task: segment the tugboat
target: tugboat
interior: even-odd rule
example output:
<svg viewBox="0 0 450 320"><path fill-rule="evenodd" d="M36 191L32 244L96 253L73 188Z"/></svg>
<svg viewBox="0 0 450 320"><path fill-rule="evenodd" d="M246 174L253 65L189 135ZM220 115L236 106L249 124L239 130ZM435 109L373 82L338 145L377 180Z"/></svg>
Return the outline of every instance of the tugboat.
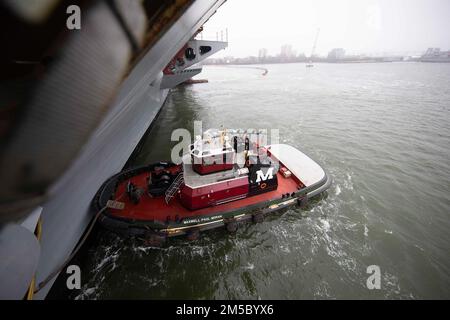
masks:
<svg viewBox="0 0 450 320"><path fill-rule="evenodd" d="M99 215L100 224L108 229L142 238L153 244L160 245L168 237L186 235L188 239L196 239L201 231L225 226L229 232L235 232L240 224L245 221L262 222L267 214L295 205L305 206L309 199L322 193L331 185L331 179L317 163L296 148L285 144L259 145L259 132L255 133L258 138L254 142L249 132L241 130L210 130L204 132L203 137L197 136L195 142L189 146L189 152L182 157L181 163L163 162L139 167L120 172L106 181L99 190L94 200L94 206Z"/></svg>

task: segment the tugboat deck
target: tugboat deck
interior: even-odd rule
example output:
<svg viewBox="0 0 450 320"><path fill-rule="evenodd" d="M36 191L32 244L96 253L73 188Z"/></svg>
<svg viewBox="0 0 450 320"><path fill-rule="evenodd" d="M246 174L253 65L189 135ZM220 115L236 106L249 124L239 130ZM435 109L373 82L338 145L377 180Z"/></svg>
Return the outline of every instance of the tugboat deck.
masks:
<svg viewBox="0 0 450 320"><path fill-rule="evenodd" d="M145 221L151 220L168 221L166 220L174 221L178 218L180 219L197 215L220 213L232 210L236 210L270 200L280 199L284 194L298 191L301 184L293 177L285 178L279 173L277 173L278 183L278 187L276 190L234 201L214 206L192 211L184 207L176 197L166 204L164 197L151 197L145 193L138 204L134 204L126 197L121 196L126 193L126 183L131 180L137 187L146 188L148 174L143 174L133 177L129 180L123 182L118 186L115 199L125 203L125 207L121 210L117 209L111 209L111 214L119 218L131 219Z"/></svg>

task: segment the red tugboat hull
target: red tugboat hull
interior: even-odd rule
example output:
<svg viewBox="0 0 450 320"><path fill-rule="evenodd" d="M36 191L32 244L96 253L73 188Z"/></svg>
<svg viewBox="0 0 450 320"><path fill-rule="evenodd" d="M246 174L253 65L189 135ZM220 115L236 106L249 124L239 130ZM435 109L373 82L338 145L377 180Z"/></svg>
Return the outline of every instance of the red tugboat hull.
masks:
<svg viewBox="0 0 450 320"><path fill-rule="evenodd" d="M168 175L177 176L183 169L182 165L176 165L172 163L162 163L131 169L117 174L104 183L94 200L95 210L105 208L99 220L102 225L109 229L127 234L145 237L156 234L161 237L169 237L186 234L191 237L193 233L218 227L226 226L230 231L234 231L240 222L251 220L258 223L268 214L297 204L304 205L307 199L323 192L330 186L331 180L325 172L314 162L310 161L323 171L313 181L303 182L300 175L283 163L280 158L280 167L291 169L292 175L286 177L282 171L278 171L275 178L279 181L276 189L267 191L261 190L261 193L253 195L249 194L249 184L247 178L236 178L228 181L193 189L186 185L176 194L172 200L167 202L165 196L154 196L148 191L149 177L166 172ZM136 189L143 191L138 203L133 202L126 194L130 184ZM256 185L262 189L266 188L263 181Z"/></svg>

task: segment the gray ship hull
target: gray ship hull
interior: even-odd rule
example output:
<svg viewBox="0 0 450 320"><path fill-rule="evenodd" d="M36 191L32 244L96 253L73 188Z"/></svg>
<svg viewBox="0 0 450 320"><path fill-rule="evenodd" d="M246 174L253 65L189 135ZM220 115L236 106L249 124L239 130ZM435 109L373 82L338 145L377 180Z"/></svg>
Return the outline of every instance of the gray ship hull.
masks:
<svg viewBox="0 0 450 320"><path fill-rule="evenodd" d="M147 129L155 119L169 93L168 89L161 89L162 70L172 58L224 1L201 0L193 3L175 24L171 26L137 64L123 83L108 113L92 135L80 154L70 167L52 188L52 197L42 205L42 225L41 252L36 274L36 284L40 283L69 257L93 216L90 206L93 197L103 182L109 177L121 170ZM35 295L35 299L44 299L57 278L55 277Z"/></svg>

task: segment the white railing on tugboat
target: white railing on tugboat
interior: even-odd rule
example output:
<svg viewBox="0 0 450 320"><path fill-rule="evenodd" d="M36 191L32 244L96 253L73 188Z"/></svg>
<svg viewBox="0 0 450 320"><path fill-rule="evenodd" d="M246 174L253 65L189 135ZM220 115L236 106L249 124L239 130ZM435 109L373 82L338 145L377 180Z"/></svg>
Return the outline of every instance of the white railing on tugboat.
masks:
<svg viewBox="0 0 450 320"><path fill-rule="evenodd" d="M183 172L180 172L175 179L168 189L166 190L165 195L165 199L167 205L174 196L179 189L182 184L184 183L184 179Z"/></svg>

